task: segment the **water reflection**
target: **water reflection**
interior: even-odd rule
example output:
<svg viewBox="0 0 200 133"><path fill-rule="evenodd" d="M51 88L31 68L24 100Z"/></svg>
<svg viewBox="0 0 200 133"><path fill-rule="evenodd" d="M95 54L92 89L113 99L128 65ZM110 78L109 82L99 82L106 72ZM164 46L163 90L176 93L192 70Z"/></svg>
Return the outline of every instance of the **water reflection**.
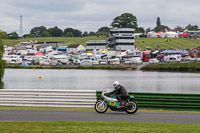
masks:
<svg viewBox="0 0 200 133"><path fill-rule="evenodd" d="M23 69L6 69L4 77L4 88L7 89L62 89L85 90L103 90L112 87L112 83L116 80L120 81L129 91L140 92L158 92L163 93L161 92L170 93L200 93L200 83L199 81L200 77L200 73L179 73L157 72L153 72L131 71L107 70L54 70L42 69L34 71L30 69L25 70ZM42 76L41 80L38 76Z"/></svg>

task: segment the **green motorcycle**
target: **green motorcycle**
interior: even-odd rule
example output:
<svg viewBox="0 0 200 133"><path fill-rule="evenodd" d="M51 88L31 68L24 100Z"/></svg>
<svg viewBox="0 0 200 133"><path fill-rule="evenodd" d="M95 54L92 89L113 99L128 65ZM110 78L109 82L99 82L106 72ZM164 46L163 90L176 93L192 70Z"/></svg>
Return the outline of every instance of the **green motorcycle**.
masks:
<svg viewBox="0 0 200 133"><path fill-rule="evenodd" d="M119 105L119 101L117 100L115 95L111 94L108 94L112 91L110 90L106 90L102 92L102 97L103 99L96 102L95 106L94 107L96 111L96 112L101 113L105 113L109 107L112 111L118 111L122 112L124 111L128 113L128 114L132 114L136 113L138 109L138 105L137 104L134 100L134 96L130 95L125 99L122 100L125 102L125 106L121 106Z"/></svg>

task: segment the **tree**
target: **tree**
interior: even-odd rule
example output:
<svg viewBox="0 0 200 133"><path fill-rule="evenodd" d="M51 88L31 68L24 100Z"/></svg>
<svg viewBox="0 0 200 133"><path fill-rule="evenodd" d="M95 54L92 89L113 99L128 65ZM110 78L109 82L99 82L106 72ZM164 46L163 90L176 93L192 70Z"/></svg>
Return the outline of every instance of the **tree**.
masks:
<svg viewBox="0 0 200 133"><path fill-rule="evenodd" d="M80 30L74 29L73 33L74 35L74 37L81 37L82 36L82 32Z"/></svg>
<svg viewBox="0 0 200 133"><path fill-rule="evenodd" d="M125 13L121 15L116 17L117 18L114 18L113 22L111 24L112 27L121 28L136 28L138 26L137 23L137 19L133 14L129 13Z"/></svg>
<svg viewBox="0 0 200 133"><path fill-rule="evenodd" d="M87 37L88 36L88 32L85 31L82 35L83 37Z"/></svg>
<svg viewBox="0 0 200 133"><path fill-rule="evenodd" d="M135 32L138 33L144 33L145 31L143 27L136 27Z"/></svg>
<svg viewBox="0 0 200 133"><path fill-rule="evenodd" d="M0 30L0 39L3 39L1 40L6 39L8 38L8 37L7 33L3 31Z"/></svg>
<svg viewBox="0 0 200 133"><path fill-rule="evenodd" d="M72 37L81 37L82 36L82 32L79 30L71 28L67 28L65 29L64 30L64 35L66 36L70 35L71 36L72 34ZM68 34L67 35L67 33L68 33Z"/></svg>
<svg viewBox="0 0 200 133"><path fill-rule="evenodd" d="M160 17L157 17L157 22L156 23L157 27L160 26L161 26L161 24Z"/></svg>
<svg viewBox="0 0 200 133"><path fill-rule="evenodd" d="M8 39L18 39L19 37L17 33L15 32L10 33L8 35Z"/></svg>
<svg viewBox="0 0 200 133"><path fill-rule="evenodd" d="M50 35L48 31L43 31L40 36L43 37L49 37Z"/></svg>
<svg viewBox="0 0 200 133"><path fill-rule="evenodd" d="M150 26L149 28L146 29L146 33L150 32L151 30Z"/></svg>
<svg viewBox="0 0 200 133"><path fill-rule="evenodd" d="M194 31L198 30L198 26L196 25L192 25L190 24L184 28L188 29L186 30L196 30Z"/></svg>
<svg viewBox="0 0 200 133"><path fill-rule="evenodd" d="M158 26L154 28L155 33L156 32L165 31L166 29L169 30L171 29L167 26L163 25L159 26Z"/></svg>
<svg viewBox="0 0 200 133"><path fill-rule="evenodd" d="M165 31L166 29L169 30L171 29L167 26L163 25L161 25L161 21L159 17L157 17L156 26L154 29L155 32Z"/></svg>
<svg viewBox="0 0 200 133"><path fill-rule="evenodd" d="M110 28L109 28L105 26L103 27L102 27L99 29L98 30L96 33L98 36L108 36L109 32L110 32Z"/></svg>
<svg viewBox="0 0 200 133"><path fill-rule="evenodd" d="M110 32L110 28L105 26L103 27L100 28L100 30L99 28L97 32L105 32L109 33Z"/></svg>
<svg viewBox="0 0 200 133"><path fill-rule="evenodd" d="M50 36L55 37L61 37L63 35L63 31L56 26L52 28L49 28L47 31L49 32Z"/></svg>
<svg viewBox="0 0 200 133"><path fill-rule="evenodd" d="M0 31L0 84L1 84L4 74L5 66L5 62L6 61L2 60L4 51L4 45L2 41L2 39L6 39L6 35L8 34L4 33L6 32Z"/></svg>
<svg viewBox="0 0 200 133"><path fill-rule="evenodd" d="M63 35L66 37L73 37L74 36L72 32L68 32Z"/></svg>
<svg viewBox="0 0 200 133"><path fill-rule="evenodd" d="M74 29L72 28L67 28L65 30L64 28L64 33L65 35L68 31L69 32L73 33Z"/></svg>
<svg viewBox="0 0 200 133"><path fill-rule="evenodd" d="M90 31L89 36L96 36L96 33L95 32L91 32Z"/></svg>
<svg viewBox="0 0 200 133"><path fill-rule="evenodd" d="M177 25L174 29L176 31L183 32L185 29L180 26Z"/></svg>
<svg viewBox="0 0 200 133"><path fill-rule="evenodd" d="M40 35L44 32L47 31L46 27L42 26L38 27L33 27L35 28L31 29L30 34L39 35Z"/></svg>

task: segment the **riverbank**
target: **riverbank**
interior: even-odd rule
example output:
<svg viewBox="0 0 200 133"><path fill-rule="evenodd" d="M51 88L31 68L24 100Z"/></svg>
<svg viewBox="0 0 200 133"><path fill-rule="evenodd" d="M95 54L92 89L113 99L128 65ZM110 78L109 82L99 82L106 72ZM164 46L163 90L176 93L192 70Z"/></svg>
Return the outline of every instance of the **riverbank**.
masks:
<svg viewBox="0 0 200 133"><path fill-rule="evenodd" d="M90 69L105 70L135 70L137 67L137 65L126 65L123 64L119 65L96 65L88 66L72 65L58 66L42 65L32 65L28 66L14 65L8 65L7 64L6 69Z"/></svg>
<svg viewBox="0 0 200 133"><path fill-rule="evenodd" d="M89 66L71 65L56 66L44 65L32 65L28 66L14 65L8 65L7 64L6 69L80 69L103 70L139 70L150 71L167 72L190 72L195 73L193 72L200 73L200 62L183 62L181 63L171 63L153 64L148 64L148 63L141 65L134 64L132 65L127 65L123 64L117 65L95 65Z"/></svg>
<svg viewBox="0 0 200 133"><path fill-rule="evenodd" d="M168 72L193 72L191 73L195 72L200 73L200 62L187 62L183 63L171 63L159 64L155 64L147 65L141 68L141 70L150 71Z"/></svg>

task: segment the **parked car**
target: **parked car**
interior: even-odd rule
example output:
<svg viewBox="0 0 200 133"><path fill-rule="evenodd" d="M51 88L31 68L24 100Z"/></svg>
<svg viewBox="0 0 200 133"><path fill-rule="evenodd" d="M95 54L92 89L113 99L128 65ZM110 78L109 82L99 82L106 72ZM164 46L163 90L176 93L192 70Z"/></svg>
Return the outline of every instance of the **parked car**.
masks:
<svg viewBox="0 0 200 133"><path fill-rule="evenodd" d="M97 65L99 64L99 61L98 60L94 60L93 62L92 60L92 64Z"/></svg>
<svg viewBox="0 0 200 133"><path fill-rule="evenodd" d="M164 56L164 62L180 62L181 60L181 55L167 55L169 56Z"/></svg>
<svg viewBox="0 0 200 133"><path fill-rule="evenodd" d="M99 61L99 64L102 65L106 65L107 63L107 61L103 60Z"/></svg>
<svg viewBox="0 0 200 133"><path fill-rule="evenodd" d="M111 64L115 65L113 64L118 65L120 64L120 62L119 58L114 59L110 60L110 64Z"/></svg>
<svg viewBox="0 0 200 133"><path fill-rule="evenodd" d="M196 61L197 59L198 58L193 58L189 56L187 56L186 58L185 56L185 61Z"/></svg>
<svg viewBox="0 0 200 133"><path fill-rule="evenodd" d="M200 59L200 58L196 58L196 62L197 60L199 63Z"/></svg>
<svg viewBox="0 0 200 133"><path fill-rule="evenodd" d="M82 60L80 63L81 66L92 66L92 61L90 60Z"/></svg>
<svg viewBox="0 0 200 133"><path fill-rule="evenodd" d="M73 62L74 65L80 65L81 63L81 61L77 59L74 59Z"/></svg>
<svg viewBox="0 0 200 133"><path fill-rule="evenodd" d="M132 64L132 61L130 59L126 59L124 62L124 64Z"/></svg>
<svg viewBox="0 0 200 133"><path fill-rule="evenodd" d="M150 60L149 58L149 63L152 64L160 63L158 62L160 61L156 58L151 58Z"/></svg>
<svg viewBox="0 0 200 133"><path fill-rule="evenodd" d="M133 59L132 57L132 62L135 64L142 64L143 63L140 57L134 57Z"/></svg>

